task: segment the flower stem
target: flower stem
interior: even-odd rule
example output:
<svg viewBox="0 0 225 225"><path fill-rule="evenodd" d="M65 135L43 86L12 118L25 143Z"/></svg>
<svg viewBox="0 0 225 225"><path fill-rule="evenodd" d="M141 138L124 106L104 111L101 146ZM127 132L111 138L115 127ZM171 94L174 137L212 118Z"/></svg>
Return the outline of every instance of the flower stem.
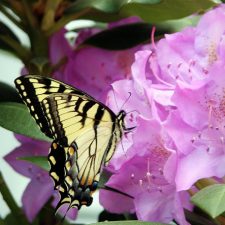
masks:
<svg viewBox="0 0 225 225"><path fill-rule="evenodd" d="M24 216L22 211L21 210L18 206L10 192L7 186L1 173L0 171L0 192L2 195L4 200L8 206L11 211L13 216L15 216L16 221L18 221L18 224L28 225L29 224Z"/></svg>
<svg viewBox="0 0 225 225"><path fill-rule="evenodd" d="M221 216L219 216L218 218L217 216L217 221L218 221L220 225L225 225L225 218Z"/></svg>
<svg viewBox="0 0 225 225"><path fill-rule="evenodd" d="M23 7L27 18L28 22L31 28L32 26L33 28L37 26L38 23L35 17L32 13L31 7L30 6L27 0L22 0Z"/></svg>
<svg viewBox="0 0 225 225"><path fill-rule="evenodd" d="M208 186L219 183L215 181L217 180L215 180L211 178L204 178L199 180L195 183L195 187L196 187L200 190Z"/></svg>
<svg viewBox="0 0 225 225"><path fill-rule="evenodd" d="M185 216L190 224L206 225L218 225L217 221L210 219L212 218L207 218L201 215L199 215L190 211L186 209L184 209L185 215Z"/></svg>
<svg viewBox="0 0 225 225"><path fill-rule="evenodd" d="M27 62L30 56L30 54L29 50L28 50L24 47L20 45L21 44L17 42L11 38L5 35L0 35L0 40L2 41L11 47L15 54L25 63Z"/></svg>
<svg viewBox="0 0 225 225"><path fill-rule="evenodd" d="M61 28L69 22L73 20L77 19L89 12L90 10L91 9L87 8L83 10L78 13L70 15L66 15L64 16L53 25L50 29L46 31L46 35L49 36L50 36Z"/></svg>
<svg viewBox="0 0 225 225"><path fill-rule="evenodd" d="M0 218L0 225L6 225L3 219Z"/></svg>
<svg viewBox="0 0 225 225"><path fill-rule="evenodd" d="M55 19L55 14L57 10L58 7L62 1L63 0L57 0L53 1L51 0L47 0L46 2L45 11L42 21L41 26L42 30L47 30L52 26L53 26Z"/></svg>

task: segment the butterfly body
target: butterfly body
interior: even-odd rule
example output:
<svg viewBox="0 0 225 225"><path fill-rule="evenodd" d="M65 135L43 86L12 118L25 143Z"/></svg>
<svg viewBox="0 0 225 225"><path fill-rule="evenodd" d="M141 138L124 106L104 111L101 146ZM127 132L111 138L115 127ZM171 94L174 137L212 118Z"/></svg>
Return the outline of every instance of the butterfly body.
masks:
<svg viewBox="0 0 225 225"><path fill-rule="evenodd" d="M84 92L59 81L53 79L35 75L27 75L19 77L15 80L15 84L18 91L23 100L28 107L32 116L36 121L43 133L53 139L48 157L51 168L49 173L55 183L54 188L59 191L61 198L56 208L57 210L62 204L69 203L69 208L74 207L80 208L83 204L89 206L92 202L92 194L97 188L100 176L102 166L107 164L112 157L118 143L126 129L124 123L124 119L126 114L122 109L117 116L106 106Z"/></svg>

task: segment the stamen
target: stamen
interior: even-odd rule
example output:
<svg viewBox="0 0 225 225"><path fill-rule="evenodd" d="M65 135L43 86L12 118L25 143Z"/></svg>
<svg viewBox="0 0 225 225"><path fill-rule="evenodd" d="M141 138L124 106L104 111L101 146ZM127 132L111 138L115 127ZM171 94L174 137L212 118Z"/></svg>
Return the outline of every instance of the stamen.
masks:
<svg viewBox="0 0 225 225"><path fill-rule="evenodd" d="M220 138L221 144L224 144L224 137L222 135Z"/></svg>
<svg viewBox="0 0 225 225"><path fill-rule="evenodd" d="M142 189L143 187L143 180L141 178L139 181L139 185Z"/></svg>
<svg viewBox="0 0 225 225"><path fill-rule="evenodd" d="M146 175L149 186L151 182L151 173L149 172L147 172Z"/></svg>
<svg viewBox="0 0 225 225"><path fill-rule="evenodd" d="M151 179L150 166L150 160L148 157L147 162L147 171L146 175L149 186L151 183Z"/></svg>
<svg viewBox="0 0 225 225"><path fill-rule="evenodd" d="M135 178L135 175L132 173L130 177L131 181L131 184L136 185L134 178Z"/></svg>
<svg viewBox="0 0 225 225"><path fill-rule="evenodd" d="M131 179L134 179L134 174L132 172L131 177Z"/></svg>
<svg viewBox="0 0 225 225"><path fill-rule="evenodd" d="M213 107L216 103L216 101L212 99L211 99L208 101L209 107L208 122L208 128L213 128L213 124L212 126L211 121L212 115Z"/></svg>
<svg viewBox="0 0 225 225"><path fill-rule="evenodd" d="M156 46L154 41L154 37L156 29L156 28L154 25L152 28L151 37L151 41L153 49L156 50Z"/></svg>
<svg viewBox="0 0 225 225"><path fill-rule="evenodd" d="M150 158L148 158L147 161L147 172L151 173L150 172Z"/></svg>

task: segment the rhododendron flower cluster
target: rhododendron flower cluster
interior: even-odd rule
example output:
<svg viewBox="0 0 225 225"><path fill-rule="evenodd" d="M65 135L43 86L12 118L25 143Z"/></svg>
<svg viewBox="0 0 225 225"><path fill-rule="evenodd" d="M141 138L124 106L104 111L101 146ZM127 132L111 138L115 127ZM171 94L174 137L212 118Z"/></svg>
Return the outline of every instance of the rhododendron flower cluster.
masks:
<svg viewBox="0 0 225 225"><path fill-rule="evenodd" d="M105 208L112 212L135 212L139 220L169 222L174 219L180 224L188 224L184 217L183 208L191 210L191 206L188 191L199 179L213 177L222 178L225 174L224 130L225 120L225 100L225 71L224 44L225 26L224 22L225 16L225 6L221 5L203 16L196 27L188 28L175 34L167 35L157 43L152 42L151 49L138 51L135 55L135 61L131 67L132 75L131 79L123 79L112 84L113 89L108 96L108 105L118 112L118 106L126 102L127 120L127 126L137 126L134 130L126 137L111 161L109 169L113 174L106 185L128 194L134 198L125 197L105 190L101 190L100 201ZM127 98L130 91L131 97Z"/></svg>

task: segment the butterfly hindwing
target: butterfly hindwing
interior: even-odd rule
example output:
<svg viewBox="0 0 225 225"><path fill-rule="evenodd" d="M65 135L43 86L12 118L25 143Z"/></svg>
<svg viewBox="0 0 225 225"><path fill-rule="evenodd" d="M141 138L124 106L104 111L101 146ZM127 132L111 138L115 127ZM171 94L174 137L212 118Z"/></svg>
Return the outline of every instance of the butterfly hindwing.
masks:
<svg viewBox="0 0 225 225"><path fill-rule="evenodd" d="M73 200L77 204L80 195L82 200L85 192L87 197L93 191L99 180L102 165L111 158L116 146L117 135L118 131L120 137L120 132L114 123L115 115L106 109L100 104L83 96L79 97L71 93L70 95L62 94L55 94L48 97L43 100L42 105L43 108L46 113L46 117L50 125L53 133L54 131L54 137L61 145L68 146L67 157L67 161L65 165L66 176L65 181L67 185L71 185L72 190L75 194ZM83 203L88 205L91 200L86 197L86 204L83 199ZM71 148L72 145L76 147ZM71 183L73 179L74 183Z"/></svg>
<svg viewBox="0 0 225 225"><path fill-rule="evenodd" d="M97 187L97 181L93 182L92 185L87 186L83 186L80 182L78 178L77 155L76 145L73 142L71 146L65 148L58 144L57 142L53 141L50 150L48 158L51 167L49 173L54 181L54 188L59 191L60 195L60 200L56 208L56 211L62 204L68 203L71 207L75 207L79 208L83 205L90 205L92 202L92 198L91 196L93 192Z"/></svg>
<svg viewBox="0 0 225 225"><path fill-rule="evenodd" d="M116 117L112 112L105 109L97 102L87 98L86 96L79 96L72 94L55 94L48 97L44 99L42 103L42 107L48 122L50 124L50 128L54 138L55 139L60 141L62 145L69 146L73 141L77 142L76 138L81 136L87 130L93 131L93 136L97 130L95 129L100 125L109 127L112 131L113 122Z"/></svg>
<svg viewBox="0 0 225 225"><path fill-rule="evenodd" d="M68 195L67 191L67 187L64 181L65 177L65 166L67 154L66 150L55 141L53 141L51 145L50 152L49 150L48 160L50 164L50 169L49 173L52 178L54 182L54 189L59 191L60 196L60 200L56 208L56 211L62 204L69 203L70 205L71 199Z"/></svg>

